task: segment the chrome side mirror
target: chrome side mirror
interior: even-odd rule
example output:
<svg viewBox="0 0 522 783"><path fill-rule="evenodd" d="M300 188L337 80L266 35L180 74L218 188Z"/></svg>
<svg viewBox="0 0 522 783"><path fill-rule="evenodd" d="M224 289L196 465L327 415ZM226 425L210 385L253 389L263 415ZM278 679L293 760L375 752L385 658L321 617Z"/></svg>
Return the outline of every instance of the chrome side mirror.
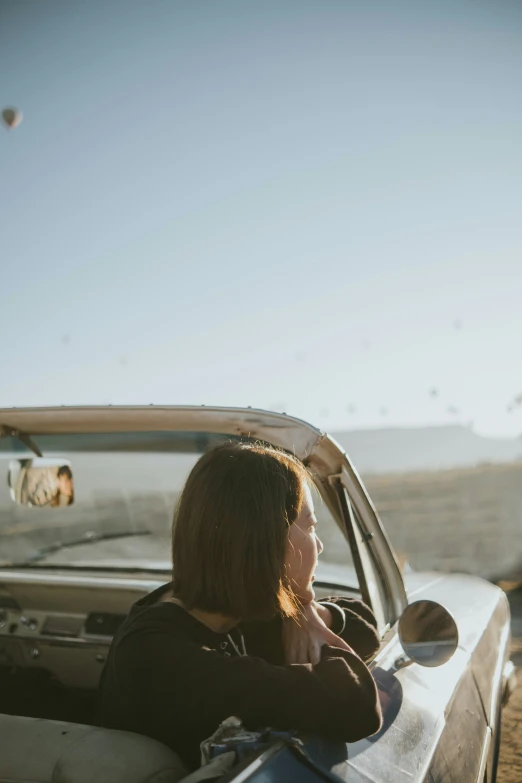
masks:
<svg viewBox="0 0 522 783"><path fill-rule="evenodd" d="M433 601L427 600L419 600L407 606L400 618L398 629L400 642L408 659L399 659L396 665L400 668L414 662L427 667L436 667L444 664L452 657L458 647L458 628L452 615L445 607Z"/></svg>

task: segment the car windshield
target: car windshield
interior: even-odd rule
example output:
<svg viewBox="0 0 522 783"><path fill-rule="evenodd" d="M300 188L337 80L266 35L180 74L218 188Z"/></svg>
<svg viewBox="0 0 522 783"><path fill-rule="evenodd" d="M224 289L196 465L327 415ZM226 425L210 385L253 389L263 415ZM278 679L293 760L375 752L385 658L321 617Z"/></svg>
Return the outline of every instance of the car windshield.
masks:
<svg viewBox="0 0 522 783"><path fill-rule="evenodd" d="M170 571L171 527L177 498L193 465L206 450L231 437L212 433L191 432L126 432L109 434L64 434L31 437L45 459L41 462L67 465L74 478L74 503L57 508L49 495L44 502L31 504L15 502L10 475L15 467L29 465L35 456L26 445L16 438L0 438L0 504L0 566L28 566ZM324 545L317 574L318 580L354 586L353 571L350 550L338 526L318 493L314 490L314 502L318 524L318 533Z"/></svg>

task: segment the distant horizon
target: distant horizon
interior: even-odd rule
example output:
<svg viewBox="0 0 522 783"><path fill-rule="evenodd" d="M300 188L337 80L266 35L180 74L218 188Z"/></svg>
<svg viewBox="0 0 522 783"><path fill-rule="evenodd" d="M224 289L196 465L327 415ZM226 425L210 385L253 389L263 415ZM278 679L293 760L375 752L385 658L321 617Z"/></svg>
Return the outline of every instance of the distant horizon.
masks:
<svg viewBox="0 0 522 783"><path fill-rule="evenodd" d="M406 431L453 429L462 429L468 431L481 438L492 440L503 440L510 441L522 439L522 432L517 435L497 435L480 432L475 426L462 423L443 423L441 424L418 424L406 425L394 424L371 427L332 428L331 432L369 432L397 430Z"/></svg>

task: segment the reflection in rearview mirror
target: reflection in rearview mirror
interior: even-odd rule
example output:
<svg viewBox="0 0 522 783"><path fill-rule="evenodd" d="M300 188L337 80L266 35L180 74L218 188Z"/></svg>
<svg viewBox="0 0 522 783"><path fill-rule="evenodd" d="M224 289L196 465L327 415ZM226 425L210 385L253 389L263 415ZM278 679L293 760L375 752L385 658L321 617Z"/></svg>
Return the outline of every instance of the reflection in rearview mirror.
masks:
<svg viewBox="0 0 522 783"><path fill-rule="evenodd" d="M8 481L12 499L19 505L39 507L66 507L72 505L74 501L74 481L70 464L67 460L35 458L11 461L9 466Z"/></svg>

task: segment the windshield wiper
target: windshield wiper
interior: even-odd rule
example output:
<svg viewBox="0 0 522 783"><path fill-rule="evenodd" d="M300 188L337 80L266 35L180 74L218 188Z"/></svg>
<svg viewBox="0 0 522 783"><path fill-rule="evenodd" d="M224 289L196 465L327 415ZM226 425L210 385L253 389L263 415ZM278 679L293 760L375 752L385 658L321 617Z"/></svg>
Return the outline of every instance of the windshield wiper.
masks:
<svg viewBox="0 0 522 783"><path fill-rule="evenodd" d="M69 541L59 542L40 548L35 554L23 561L7 565L3 563L3 567L13 568L30 566L44 559L50 554L72 547L107 540L128 537L151 535L152 531L143 529L141 530L134 530L106 532L99 532L91 531L78 538Z"/></svg>

